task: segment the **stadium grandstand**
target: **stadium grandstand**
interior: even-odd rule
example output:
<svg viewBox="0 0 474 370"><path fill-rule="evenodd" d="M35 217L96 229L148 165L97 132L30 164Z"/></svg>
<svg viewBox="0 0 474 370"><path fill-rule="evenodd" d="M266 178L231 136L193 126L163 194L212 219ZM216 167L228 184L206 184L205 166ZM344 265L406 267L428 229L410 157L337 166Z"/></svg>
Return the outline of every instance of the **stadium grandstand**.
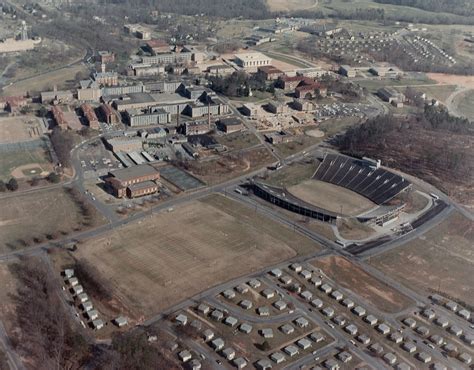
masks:
<svg viewBox="0 0 474 370"><path fill-rule="evenodd" d="M378 205L384 204L401 192L409 187L411 183L401 176L380 168L380 162L375 161L367 158L362 159L358 159L336 154L327 154L313 176L313 179L322 181L343 187L355 192L367 198Z"/></svg>

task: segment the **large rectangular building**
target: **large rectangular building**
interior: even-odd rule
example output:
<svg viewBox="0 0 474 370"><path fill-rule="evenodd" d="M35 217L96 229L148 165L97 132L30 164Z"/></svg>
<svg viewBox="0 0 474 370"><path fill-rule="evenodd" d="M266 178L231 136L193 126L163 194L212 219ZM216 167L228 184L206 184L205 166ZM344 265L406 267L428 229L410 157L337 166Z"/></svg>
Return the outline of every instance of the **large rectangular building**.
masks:
<svg viewBox="0 0 474 370"><path fill-rule="evenodd" d="M235 54L236 62L239 66L245 69L252 70L256 71L258 67L271 65L273 59L269 57L262 53L256 52L252 53L245 53Z"/></svg>
<svg viewBox="0 0 474 370"><path fill-rule="evenodd" d="M131 127L144 126L156 125L161 124L167 124L171 122L171 114L163 109L161 108L153 108L142 111L134 109L125 111L125 115L127 122Z"/></svg>
<svg viewBox="0 0 474 370"><path fill-rule="evenodd" d="M159 186L154 182L160 179L160 174L158 170L149 164L143 164L110 172L106 180L106 182L110 187L115 196L120 198L126 196L132 197L141 196L153 193L157 191Z"/></svg>

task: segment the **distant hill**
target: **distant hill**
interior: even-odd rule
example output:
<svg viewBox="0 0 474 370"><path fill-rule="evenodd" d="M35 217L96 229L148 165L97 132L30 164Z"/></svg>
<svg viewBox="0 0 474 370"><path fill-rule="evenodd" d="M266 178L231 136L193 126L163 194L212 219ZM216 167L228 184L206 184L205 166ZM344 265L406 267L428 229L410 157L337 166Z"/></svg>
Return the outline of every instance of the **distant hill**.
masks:
<svg viewBox="0 0 474 370"><path fill-rule="evenodd" d="M387 4L407 6L413 7L429 11L436 12L442 12L465 16L474 16L474 0L374 0L375 2L383 4Z"/></svg>

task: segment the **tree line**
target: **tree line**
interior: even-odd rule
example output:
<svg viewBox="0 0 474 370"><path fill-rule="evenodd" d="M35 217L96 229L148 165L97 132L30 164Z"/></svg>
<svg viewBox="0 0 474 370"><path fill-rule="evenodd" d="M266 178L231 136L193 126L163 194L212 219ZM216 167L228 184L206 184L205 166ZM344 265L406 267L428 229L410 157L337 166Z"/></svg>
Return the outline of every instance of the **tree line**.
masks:
<svg viewBox="0 0 474 370"><path fill-rule="evenodd" d="M386 4L406 6L417 8L433 12L442 12L465 16L474 16L474 2L471 0L375 0L376 3Z"/></svg>

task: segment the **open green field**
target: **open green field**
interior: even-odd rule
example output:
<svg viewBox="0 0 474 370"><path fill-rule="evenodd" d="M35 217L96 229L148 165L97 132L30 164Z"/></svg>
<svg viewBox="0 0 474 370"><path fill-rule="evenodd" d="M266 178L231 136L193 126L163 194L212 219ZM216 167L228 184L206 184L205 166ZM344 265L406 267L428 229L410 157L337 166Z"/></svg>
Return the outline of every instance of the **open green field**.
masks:
<svg viewBox="0 0 474 370"><path fill-rule="evenodd" d="M474 121L474 90L471 90L467 92L463 94L462 94L458 101L458 109L459 113L460 113L467 118L472 121Z"/></svg>
<svg viewBox="0 0 474 370"><path fill-rule="evenodd" d="M456 89L456 85L435 85L431 86L425 86L417 88L415 86L415 90L426 93L427 97L433 99L435 99L439 101L444 103L447 99Z"/></svg>
<svg viewBox="0 0 474 370"><path fill-rule="evenodd" d="M17 194L9 196L5 198L0 198L0 208L3 210L0 213L0 251L4 253L25 246L32 243L33 238L39 238L44 241L47 234L72 232L75 228L80 227L83 220L78 206L68 194L63 189L40 190L25 194Z"/></svg>
<svg viewBox="0 0 474 370"><path fill-rule="evenodd" d="M302 236L274 221L267 219L250 208L221 196L214 195L175 208L173 212L160 213L143 220L117 229L105 236L87 241L79 247L78 256L93 264L114 287L114 295L138 316L156 313L212 286L293 257L320 250L319 246ZM183 227L187 230L183 234Z"/></svg>
<svg viewBox="0 0 474 370"><path fill-rule="evenodd" d="M238 150L251 147L259 144L258 138L250 132L245 131L243 132L237 132L226 135L216 136L216 140L221 144L226 146L230 150Z"/></svg>
<svg viewBox="0 0 474 370"><path fill-rule="evenodd" d="M49 160L49 154L42 148L36 148L38 149L20 150L2 152L0 156L0 179L5 181L12 177L12 173L16 168L32 164L37 164L36 168L40 168L45 171L51 171L51 164ZM21 171L21 175L25 175L22 169Z"/></svg>
<svg viewBox="0 0 474 370"><path fill-rule="evenodd" d="M394 249L370 259L370 264L392 277L398 280L411 289L424 291L426 294L438 291L442 294L472 306L474 305L474 287L472 274L474 267L474 223L457 212L453 212L448 218L425 234L400 247Z"/></svg>

